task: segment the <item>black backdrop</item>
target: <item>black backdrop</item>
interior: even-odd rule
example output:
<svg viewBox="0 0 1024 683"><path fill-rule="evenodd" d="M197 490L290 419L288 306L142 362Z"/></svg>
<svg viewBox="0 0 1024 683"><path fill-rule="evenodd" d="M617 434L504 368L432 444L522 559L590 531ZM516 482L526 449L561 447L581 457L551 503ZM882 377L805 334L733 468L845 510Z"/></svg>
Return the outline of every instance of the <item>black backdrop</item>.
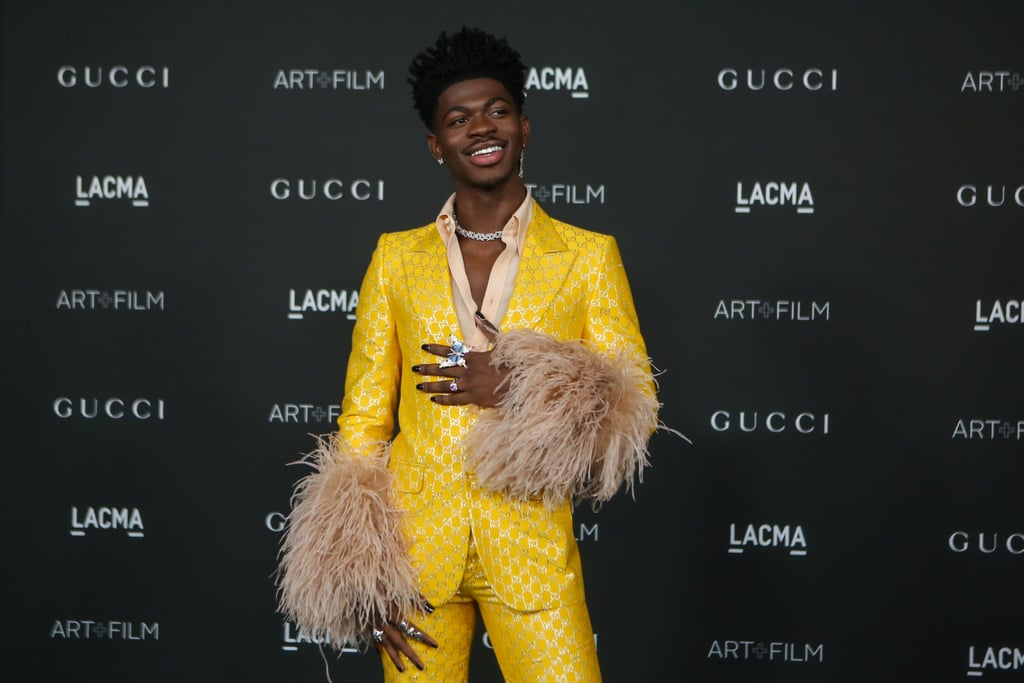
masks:
<svg viewBox="0 0 1024 683"><path fill-rule="evenodd" d="M1024 679L1020 580L1024 559L1021 255L1024 248L1024 49L1021 4L726 3L670 8L660 3L341 3L300 3L6 2L3 15L2 223L5 389L6 679L126 681L324 680L318 648L275 614L271 571L291 485L301 472L285 466L331 428L340 400L357 289L378 234L431 221L448 190L447 174L429 158L404 80L410 57L442 29L474 24L508 37L534 69L526 107L534 125L526 177L550 214L618 237L661 386L664 421L693 438L693 447L659 434L651 445L654 466L636 497L576 513L591 610L606 681L935 681ZM376 680L376 656L349 652L329 662L334 681ZM481 630L472 680L501 680Z"/></svg>

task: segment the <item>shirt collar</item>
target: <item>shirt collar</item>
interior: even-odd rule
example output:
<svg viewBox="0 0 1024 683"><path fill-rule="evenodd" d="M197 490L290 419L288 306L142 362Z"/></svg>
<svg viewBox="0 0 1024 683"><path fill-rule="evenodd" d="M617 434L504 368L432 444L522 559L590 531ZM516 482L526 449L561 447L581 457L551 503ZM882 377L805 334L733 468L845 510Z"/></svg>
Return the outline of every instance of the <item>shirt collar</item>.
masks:
<svg viewBox="0 0 1024 683"><path fill-rule="evenodd" d="M532 218L533 208L532 195L528 186L524 200L510 218L502 230L502 240L506 245L514 244L517 252L521 254L525 240L527 229ZM449 247L452 239L456 239L452 217L454 211L455 195L454 193L447 199L435 221L436 227L444 244Z"/></svg>

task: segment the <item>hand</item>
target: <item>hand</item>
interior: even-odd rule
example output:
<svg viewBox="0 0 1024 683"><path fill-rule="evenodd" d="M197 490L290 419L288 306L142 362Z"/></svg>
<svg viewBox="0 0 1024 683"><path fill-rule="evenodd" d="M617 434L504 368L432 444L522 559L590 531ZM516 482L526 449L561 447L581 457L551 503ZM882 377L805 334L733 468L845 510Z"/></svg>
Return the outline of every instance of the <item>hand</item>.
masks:
<svg viewBox="0 0 1024 683"><path fill-rule="evenodd" d="M402 660L401 653L418 668L423 671L424 665L406 638L413 638L435 648L439 645L430 635L423 632L412 622L402 617L396 608L392 609L386 622L374 630L374 637L378 651L382 649L386 652L396 668L401 672L405 672L405 666ZM432 611L428 603L424 602L425 608Z"/></svg>
<svg viewBox="0 0 1024 683"><path fill-rule="evenodd" d="M444 368L436 364L424 364L412 366L412 371L423 375L450 378L443 381L426 382L418 384L416 388L423 392L434 394L429 398L436 403L451 406L472 404L483 407L495 407L507 390L507 385L503 382L508 373L508 368L495 368L490 363L491 351L471 351L464 354L465 367L457 366ZM423 349L434 355L447 358L451 351L451 346L437 344L424 344Z"/></svg>

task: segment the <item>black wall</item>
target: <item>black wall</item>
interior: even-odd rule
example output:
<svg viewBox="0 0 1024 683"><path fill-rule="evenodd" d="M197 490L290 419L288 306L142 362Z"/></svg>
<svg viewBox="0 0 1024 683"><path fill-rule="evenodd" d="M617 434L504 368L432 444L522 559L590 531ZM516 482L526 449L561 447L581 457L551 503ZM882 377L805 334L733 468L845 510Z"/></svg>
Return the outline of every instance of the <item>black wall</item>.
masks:
<svg viewBox="0 0 1024 683"><path fill-rule="evenodd" d="M7 680L184 681L324 681L321 655L276 614L272 574L283 512L301 468L285 467L334 426L350 342L353 300L378 233L429 223L449 191L447 173L430 159L404 76L411 56L443 30L474 24L508 37L538 73L526 104L534 128L525 171L545 209L562 220L618 236L660 385L664 421L694 441L655 436L651 469L636 497L576 513L592 617L607 681L891 681L1024 680L1021 574L1024 563L1024 400L1021 396L1024 223L1024 11L1019 3L796 3L669 5L644 0L608 7L594 3L151 3L6 2L3 9L2 210L5 487ZM377 656L348 653L329 662L334 681L376 680ZM480 630L472 680L501 680Z"/></svg>

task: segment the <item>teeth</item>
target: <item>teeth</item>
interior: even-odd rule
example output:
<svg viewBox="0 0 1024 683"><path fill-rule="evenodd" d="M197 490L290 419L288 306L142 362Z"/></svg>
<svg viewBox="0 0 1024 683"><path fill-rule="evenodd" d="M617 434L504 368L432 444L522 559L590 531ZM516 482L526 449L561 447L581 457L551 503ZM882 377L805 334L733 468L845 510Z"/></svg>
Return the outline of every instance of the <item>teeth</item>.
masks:
<svg viewBox="0 0 1024 683"><path fill-rule="evenodd" d="M478 156L495 152L502 150L500 146L490 146L473 152L470 156Z"/></svg>

